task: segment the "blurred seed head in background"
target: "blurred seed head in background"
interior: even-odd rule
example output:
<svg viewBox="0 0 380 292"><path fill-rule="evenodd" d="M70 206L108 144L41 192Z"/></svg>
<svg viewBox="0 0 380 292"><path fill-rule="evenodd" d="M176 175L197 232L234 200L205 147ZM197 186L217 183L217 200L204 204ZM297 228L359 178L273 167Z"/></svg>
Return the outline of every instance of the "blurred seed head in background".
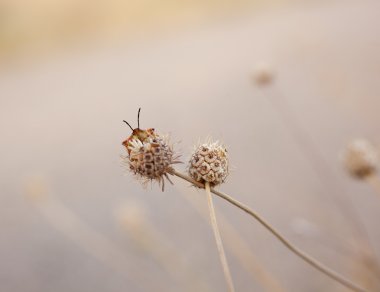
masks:
<svg viewBox="0 0 380 292"><path fill-rule="evenodd" d="M368 141L363 139L356 139L349 143L346 148L342 155L342 159L347 171L352 175L360 179L361 178L374 174L377 169L379 161L378 158L379 157L378 150L375 146Z"/></svg>

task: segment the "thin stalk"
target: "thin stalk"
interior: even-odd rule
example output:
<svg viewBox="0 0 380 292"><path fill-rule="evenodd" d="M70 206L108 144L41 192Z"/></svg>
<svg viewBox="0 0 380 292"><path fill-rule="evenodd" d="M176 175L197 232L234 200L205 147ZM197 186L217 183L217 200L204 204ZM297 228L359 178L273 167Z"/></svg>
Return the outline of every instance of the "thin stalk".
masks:
<svg viewBox="0 0 380 292"><path fill-rule="evenodd" d="M218 224L225 235L224 238L224 242L226 247L248 273L250 274L251 278L256 280L265 291L272 292L283 292L285 291L277 279L270 273L266 269L260 262L258 258L254 255L250 246L222 213L218 213ZM200 202L196 202L195 197L184 194L183 198L187 200L192 207L199 213L204 220L209 221L209 213L201 207Z"/></svg>
<svg viewBox="0 0 380 292"><path fill-rule="evenodd" d="M228 287L228 291L233 292L235 291L231 274L229 268L223 245L219 229L217 223L214 205L213 206L213 201L210 189L210 184L206 181L205 187L207 198L210 216L210 220L211 224L214 234L218 251L219 256L223 270L226 282Z"/></svg>
<svg viewBox="0 0 380 292"><path fill-rule="evenodd" d="M228 195L212 188L209 188L211 192L232 204L245 212L254 218L266 228L270 232L293 253L302 259L307 263L327 276L332 279L338 282L353 291L367 291L362 288L348 279L339 274L310 256L291 243L264 219L258 214L242 203ZM201 188L205 188L205 185L196 181L189 177L172 169L171 174L183 179L191 183L196 186Z"/></svg>

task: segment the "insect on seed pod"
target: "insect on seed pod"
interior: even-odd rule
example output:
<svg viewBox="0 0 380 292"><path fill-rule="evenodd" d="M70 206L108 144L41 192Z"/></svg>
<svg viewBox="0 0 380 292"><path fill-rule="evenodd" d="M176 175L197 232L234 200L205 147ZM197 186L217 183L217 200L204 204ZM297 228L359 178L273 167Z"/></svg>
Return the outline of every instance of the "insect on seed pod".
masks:
<svg viewBox="0 0 380 292"><path fill-rule="evenodd" d="M167 137L158 135L152 127L146 130L140 129L139 120L141 107L138 112L138 128L133 129L128 122L124 121L131 129L133 133L121 144L126 147L128 154L129 155L122 157L123 159L129 167L130 171L146 185L150 181L157 181L164 191L164 186L165 178L172 184L168 174L172 168L172 164L179 163L179 155L175 155L172 145L170 145Z"/></svg>

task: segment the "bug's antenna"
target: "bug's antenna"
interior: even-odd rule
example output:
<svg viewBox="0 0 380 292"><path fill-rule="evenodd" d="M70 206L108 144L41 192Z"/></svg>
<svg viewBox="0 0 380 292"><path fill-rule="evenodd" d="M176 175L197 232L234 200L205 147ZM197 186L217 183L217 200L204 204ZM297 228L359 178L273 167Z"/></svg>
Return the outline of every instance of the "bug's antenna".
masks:
<svg viewBox="0 0 380 292"><path fill-rule="evenodd" d="M137 120L138 124L138 130L140 128L139 125L139 121L141 108L139 108L138 112L138 116Z"/></svg>
<svg viewBox="0 0 380 292"><path fill-rule="evenodd" d="M127 121L123 120L123 122L124 122L130 127L132 131L134 130L131 126Z"/></svg>

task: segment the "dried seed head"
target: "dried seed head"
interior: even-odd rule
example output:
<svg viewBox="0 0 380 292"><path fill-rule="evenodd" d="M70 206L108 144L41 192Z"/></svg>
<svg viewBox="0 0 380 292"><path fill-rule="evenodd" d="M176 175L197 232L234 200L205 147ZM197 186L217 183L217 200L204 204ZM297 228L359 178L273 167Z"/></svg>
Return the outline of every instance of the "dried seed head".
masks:
<svg viewBox="0 0 380 292"><path fill-rule="evenodd" d="M273 81L274 77L274 73L270 66L264 63L261 63L257 65L253 73L253 79L256 84L261 85L267 85L271 83Z"/></svg>
<svg viewBox="0 0 380 292"><path fill-rule="evenodd" d="M342 160L347 171L352 175L356 177L361 179L369 175L373 174L376 170L378 162L378 153L376 149L370 142L366 140L359 139L351 142L346 148L342 156Z"/></svg>
<svg viewBox="0 0 380 292"><path fill-rule="evenodd" d="M179 156L174 153L172 145L170 145L167 137L162 137L157 134L153 128L145 130L139 128L133 129L131 128L133 131L131 136L122 143L126 148L128 152L127 156L122 157L129 168L143 183L145 185L150 181L156 180L162 187L164 191L164 178L168 179L171 184L168 174L172 168L172 164L179 163Z"/></svg>
<svg viewBox="0 0 380 292"><path fill-rule="evenodd" d="M201 145L195 149L190 159L188 169L189 175L195 180L202 183L209 182L213 186L223 183L228 175L228 163L227 150L217 142L212 143L206 143Z"/></svg>
<svg viewBox="0 0 380 292"><path fill-rule="evenodd" d="M138 139L131 139L127 148L129 153L124 159L129 166L129 168L138 178L142 179L143 183L145 184L150 181L156 180L162 186L162 190L164 190L164 178L168 179L171 182L168 176L168 172L172 169L172 164L179 163L177 154L175 155L172 147L169 143L167 138L158 136L156 133L153 137L148 137L142 141Z"/></svg>

